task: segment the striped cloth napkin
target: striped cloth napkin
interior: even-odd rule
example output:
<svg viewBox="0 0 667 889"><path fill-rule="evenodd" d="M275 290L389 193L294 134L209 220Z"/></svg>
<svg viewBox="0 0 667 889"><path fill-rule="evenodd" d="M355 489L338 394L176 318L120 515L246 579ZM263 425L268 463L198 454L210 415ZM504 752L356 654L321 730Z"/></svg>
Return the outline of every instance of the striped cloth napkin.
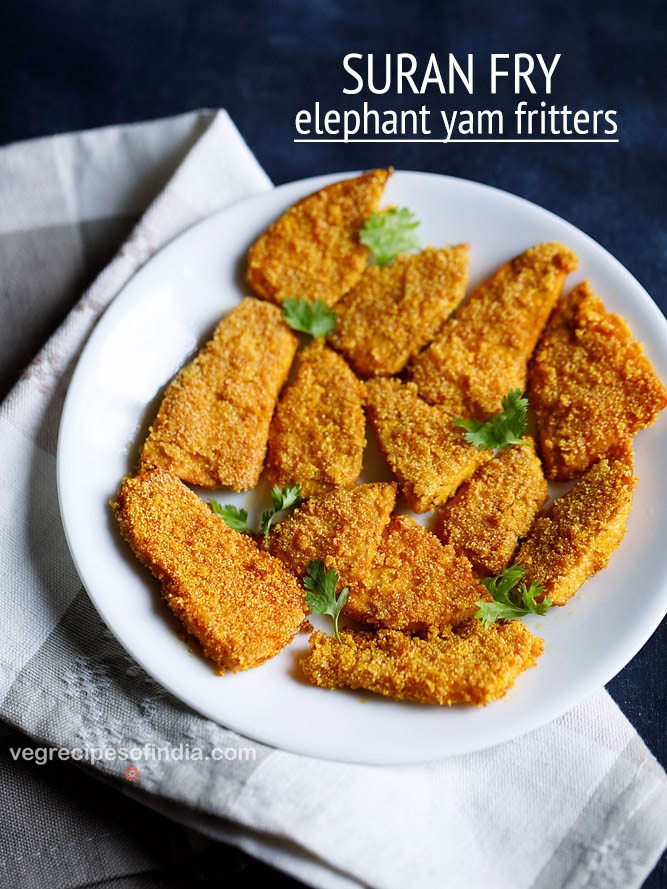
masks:
<svg viewBox="0 0 667 889"><path fill-rule="evenodd" d="M608 694L602 689L557 721L510 743L481 752L416 766L369 767L308 759L250 742L190 711L142 672L103 625L81 585L71 561L59 519L55 475L55 445L61 407L73 366L93 325L128 279L163 245L198 220L236 200L272 187L225 111L191 113L170 119L37 140L0 149L0 257L7 257L0 272L7 306L28 302L39 313L41 299L67 298L77 287L96 251L130 227L132 233L25 372L0 409L1 622L0 719L43 743L65 748L101 748L124 746L252 748L255 756L240 760L142 762L138 781L125 780L126 762L100 760L92 768L147 805L213 838L223 839L316 887L429 887L515 889L569 887L624 889L640 886L667 842L667 780L664 772ZM51 885L52 862L36 856L29 862L1 861L10 886L12 868L31 868L33 885Z"/></svg>

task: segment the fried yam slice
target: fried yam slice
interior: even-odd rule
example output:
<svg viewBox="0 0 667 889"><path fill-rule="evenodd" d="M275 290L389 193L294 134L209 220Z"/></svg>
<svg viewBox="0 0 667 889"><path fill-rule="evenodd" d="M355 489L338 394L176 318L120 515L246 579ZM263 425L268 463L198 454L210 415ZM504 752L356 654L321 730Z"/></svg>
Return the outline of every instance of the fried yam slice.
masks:
<svg viewBox="0 0 667 889"><path fill-rule="evenodd" d="M315 341L302 352L296 377L282 394L270 425L267 464L270 482L282 486L299 483L305 498L337 487L353 485L361 472L365 439L365 418L363 410L363 387L342 357L319 341Z"/></svg>
<svg viewBox="0 0 667 889"><path fill-rule="evenodd" d="M296 576L302 577L311 561L322 560L328 568L335 568L344 583L351 582L363 576L370 566L395 503L396 489L392 482L355 485L312 497L290 514L287 519L272 529L270 539L270 552L282 561Z"/></svg>
<svg viewBox="0 0 667 889"><path fill-rule="evenodd" d="M161 583L164 599L188 632L198 639L206 656L213 660L221 672L244 670L258 665L277 654L292 639L303 624L306 610L304 592L282 563L260 549L252 539L231 529L170 472L158 469L125 480L111 505L122 534L138 558Z"/></svg>
<svg viewBox="0 0 667 889"><path fill-rule="evenodd" d="M526 444L505 449L497 456L480 467L474 474L439 511L434 531L443 543L452 545L456 552L464 554L480 574L497 575L509 564L520 540L528 533L537 512L547 499L547 486L540 461L536 454L532 440L526 438Z"/></svg>
<svg viewBox="0 0 667 889"><path fill-rule="evenodd" d="M391 265L369 267L352 290L343 297L336 307L337 324L329 339L333 346L344 354L354 369L363 376L398 374L413 356L432 340L444 322L464 297L468 279L469 251L468 244L450 248L428 249L416 255L399 255Z"/></svg>
<svg viewBox="0 0 667 889"><path fill-rule="evenodd" d="M364 689L387 697L430 704L448 705L463 704L482 705L504 696L520 674L535 664L543 649L543 642L520 621L494 624L486 631L478 620L472 619L456 627L422 638L387 629L375 632L342 630L340 643L333 637L316 630L309 639L310 653L299 662L307 682L325 688L343 688Z"/></svg>
<svg viewBox="0 0 667 889"><path fill-rule="evenodd" d="M287 378L297 345L297 338L283 321L279 308L249 297L232 310L219 324L212 338L168 386L157 415L141 451L141 466L143 470L155 467L167 469L183 480L204 487L229 487L240 492L256 486L263 467L271 418L280 389Z"/></svg>
<svg viewBox="0 0 667 889"><path fill-rule="evenodd" d="M402 492L412 509L419 513L427 511L443 503L451 496L461 483L471 476L477 468L492 457L492 452L475 448L465 441L463 430L455 426L450 412L441 406L428 404L419 397L415 384L387 378L376 378L366 383L367 411L382 450L393 473L398 480Z"/></svg>
<svg viewBox="0 0 667 889"><path fill-rule="evenodd" d="M623 539L630 510L636 479L633 472L633 459L630 441L617 447L586 472L570 491L556 500L546 515L537 518L529 535L519 549L515 562L524 566L527 573L527 581L541 584L555 605L564 605L577 591L589 577L606 567L613 552Z"/></svg>
<svg viewBox="0 0 667 889"><path fill-rule="evenodd" d="M451 545L443 546L434 535L409 516L397 515L392 517L385 531L370 568L362 580L351 585L343 614L358 622L373 626L420 632L432 627L440 629L460 622L476 613L478 600L489 598L484 587L475 581L470 563L465 556L459 556Z"/></svg>
<svg viewBox="0 0 667 889"><path fill-rule="evenodd" d="M529 399L537 414L539 441L548 476L554 479L569 479L578 476L613 446L651 424L667 404L667 392L655 373L640 344L634 340L625 320L609 312L585 281L565 297L551 319L535 355L529 375Z"/></svg>
<svg viewBox="0 0 667 889"><path fill-rule="evenodd" d="M251 247L248 255L247 282L257 295L280 304L288 297L301 297L313 303L318 298L331 306L357 282L367 263L369 250L359 242L359 233L366 220L377 208L391 170L375 170L358 177L339 181L308 196L287 210Z"/></svg>
<svg viewBox="0 0 667 889"><path fill-rule="evenodd" d="M448 406L453 415L483 419L501 410L501 400L510 389L525 389L527 365L544 326L560 295L565 276L577 267L577 259L573 253L560 244L550 243L532 248L500 267L492 277L478 288L472 296L445 325L436 340L415 359L410 370L411 378L417 385L420 396L430 403Z"/></svg>

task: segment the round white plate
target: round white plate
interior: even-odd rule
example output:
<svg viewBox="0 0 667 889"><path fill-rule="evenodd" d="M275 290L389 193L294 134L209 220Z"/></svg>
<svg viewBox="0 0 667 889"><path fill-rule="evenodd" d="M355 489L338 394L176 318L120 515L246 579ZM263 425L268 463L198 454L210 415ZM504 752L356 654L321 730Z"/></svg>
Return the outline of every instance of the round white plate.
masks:
<svg viewBox="0 0 667 889"><path fill-rule="evenodd" d="M545 652L535 668L522 675L504 699L482 708L442 708L401 703L358 692L323 690L303 684L295 667L298 656L308 648L304 633L274 659L248 672L220 677L177 636L150 575L135 560L110 519L109 501L136 455L136 444L156 410L163 387L209 335L220 317L243 296L242 271L246 249L264 228L297 199L349 173L294 182L233 206L193 227L162 250L131 280L97 324L74 373L62 417L58 453L58 481L61 512L71 552L84 585L104 620L132 656L161 684L200 713L251 738L298 753L339 760L372 763L416 762L479 749L509 740L555 718L612 678L646 642L667 609L667 548L663 542L667 518L667 474L663 469L667 443L667 413L635 439L637 486L626 538L605 571L597 575L565 606L526 623L546 640ZM422 244L445 245L468 241L472 249L471 285L476 285L499 265L537 242L559 240L577 252L581 265L566 287L587 277L608 308L625 316L663 380L667 380L667 323L644 289L609 253L573 226L525 200L480 184L434 174L396 172L385 191L383 203L410 207L421 221ZM216 491L213 496L241 504L246 497ZM258 509L256 494L247 499Z"/></svg>

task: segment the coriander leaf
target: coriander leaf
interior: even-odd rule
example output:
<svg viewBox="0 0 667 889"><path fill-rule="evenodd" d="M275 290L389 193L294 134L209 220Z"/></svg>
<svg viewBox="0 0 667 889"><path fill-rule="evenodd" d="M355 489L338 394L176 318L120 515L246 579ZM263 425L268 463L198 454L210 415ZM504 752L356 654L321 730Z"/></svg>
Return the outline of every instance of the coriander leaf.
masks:
<svg viewBox="0 0 667 889"><path fill-rule="evenodd" d="M537 602L536 598L543 595L545 589L541 584L532 584L527 588L524 581L519 585L518 592L521 603L528 613L544 614L553 604L551 597L545 596L541 602Z"/></svg>
<svg viewBox="0 0 667 889"><path fill-rule="evenodd" d="M260 532L264 534L265 543L268 545L269 537L269 533L273 518L275 514L275 510L268 510L263 513L260 524Z"/></svg>
<svg viewBox="0 0 667 889"><path fill-rule="evenodd" d="M302 298L286 298L282 305L283 318L292 329L309 334L313 337L323 337L335 328L337 319L334 311L319 298L313 304Z"/></svg>
<svg viewBox="0 0 667 889"><path fill-rule="evenodd" d="M416 230L420 223L409 209L405 208L390 208L380 213L373 212L367 220L359 235L360 242L369 248L373 254L375 261L378 265L385 265L400 253L415 249L419 249L420 243Z"/></svg>
<svg viewBox="0 0 667 889"><path fill-rule="evenodd" d="M271 489L271 498L276 512L287 509L296 504L300 497L301 493L301 486L299 484L292 486L285 486L283 489L276 485Z"/></svg>
<svg viewBox="0 0 667 889"><path fill-rule="evenodd" d="M320 560L310 562L303 580L303 584L307 591L306 602L314 614L330 615L333 619L334 633L338 641L341 642L338 625L339 615L348 599L349 587L344 587L336 598L336 590L340 578L335 569L326 569L324 563Z"/></svg>
<svg viewBox="0 0 667 889"><path fill-rule="evenodd" d="M474 617L482 621L485 630L498 620L511 620L521 616L522 612L518 612L514 606L507 606L497 602L486 602L481 600L476 603L479 609L475 612Z"/></svg>
<svg viewBox="0 0 667 889"><path fill-rule="evenodd" d="M552 599L546 596L540 603L535 600L544 593L544 588L539 584L531 583L528 588L524 580L525 568L518 563L507 568L495 577L483 579L482 583L493 598L493 602L477 601L478 609L474 616L483 622L484 628L488 629L496 620L512 620L529 613L545 614L552 605Z"/></svg>
<svg viewBox="0 0 667 889"><path fill-rule="evenodd" d="M266 545L268 545L270 529L277 514L296 505L300 499L301 493L301 484L291 486L285 486L283 489L278 486L274 486L271 491L271 498L274 506L273 510L268 510L263 513L260 525L260 530L264 535Z"/></svg>
<svg viewBox="0 0 667 889"><path fill-rule="evenodd" d="M231 504L221 504L214 500L209 502L210 509L217 515L222 518L227 525L234 530L245 533L249 532L247 521L248 514L246 509L239 508Z"/></svg>
<svg viewBox="0 0 667 889"><path fill-rule="evenodd" d="M524 438L527 427L527 415L528 399L521 397L520 389L513 389L502 399L502 411L486 421L471 419L456 418L454 422L458 426L466 430L465 440L472 445L480 449L496 449L501 450L511 445L524 444Z"/></svg>

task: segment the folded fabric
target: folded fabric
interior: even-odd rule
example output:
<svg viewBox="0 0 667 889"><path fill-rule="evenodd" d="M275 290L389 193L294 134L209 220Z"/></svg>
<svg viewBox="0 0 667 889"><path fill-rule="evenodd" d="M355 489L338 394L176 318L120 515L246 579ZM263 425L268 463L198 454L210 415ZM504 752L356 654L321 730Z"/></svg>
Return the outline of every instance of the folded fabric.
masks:
<svg viewBox="0 0 667 889"><path fill-rule="evenodd" d="M237 750L236 758L189 760L145 759L125 778L128 761L103 759L91 766L147 805L208 835L228 841L314 886L323 887L493 887L499 889L590 887L629 889L640 885L667 842L667 777L604 689L554 722L504 746L417 766L372 767L321 761L279 751L245 739L192 712L143 673L104 626L82 588L70 558L59 518L55 477L55 445L61 407L73 365L95 322L124 284L160 247L203 216L272 185L224 111L193 113L166 120L38 140L0 149L0 256L12 253L12 274L3 281L9 300L31 299L37 313L42 298L69 300L95 251L140 217L124 244L29 367L0 409L1 559L0 718L46 744L64 748L179 747Z"/></svg>

